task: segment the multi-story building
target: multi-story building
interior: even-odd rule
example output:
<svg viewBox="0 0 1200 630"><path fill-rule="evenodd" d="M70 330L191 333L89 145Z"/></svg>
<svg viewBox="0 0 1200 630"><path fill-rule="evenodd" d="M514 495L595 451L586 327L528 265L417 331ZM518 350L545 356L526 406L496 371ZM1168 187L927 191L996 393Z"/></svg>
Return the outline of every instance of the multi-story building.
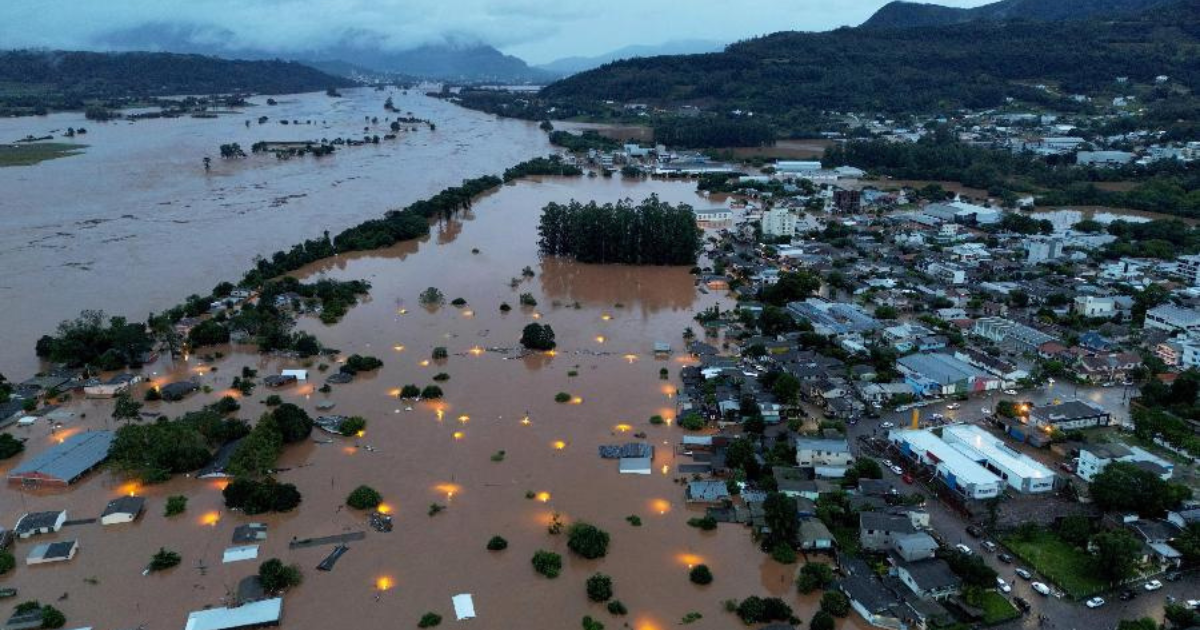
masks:
<svg viewBox="0 0 1200 630"><path fill-rule="evenodd" d="M1078 296L1074 298L1072 307L1074 312L1085 317L1094 318L1109 317L1115 314L1116 310L1116 305L1115 300L1111 297L1083 296Z"/></svg>
<svg viewBox="0 0 1200 630"><path fill-rule="evenodd" d="M1024 242L1024 247L1027 253L1027 262L1030 264L1037 264L1058 259L1063 256L1063 249L1062 240L1057 238L1030 238Z"/></svg>
<svg viewBox="0 0 1200 630"><path fill-rule="evenodd" d="M794 235L796 230L796 215L786 208L774 208L765 212L762 219L762 230L765 235L776 237L790 237Z"/></svg>
<svg viewBox="0 0 1200 630"><path fill-rule="evenodd" d="M1177 259L1177 272L1192 286L1200 286L1200 255L1189 255L1187 256L1182 256Z"/></svg>
<svg viewBox="0 0 1200 630"><path fill-rule="evenodd" d="M1051 341L1058 341L1055 337L1019 323L1001 317L985 317L977 320L972 328L972 333L1001 345L1009 347L1022 352L1036 352L1039 346Z"/></svg>
<svg viewBox="0 0 1200 630"><path fill-rule="evenodd" d="M1200 331L1200 311L1193 309L1180 307L1170 304L1164 304L1148 310L1145 319L1145 328L1165 330L1171 332L1185 332Z"/></svg>

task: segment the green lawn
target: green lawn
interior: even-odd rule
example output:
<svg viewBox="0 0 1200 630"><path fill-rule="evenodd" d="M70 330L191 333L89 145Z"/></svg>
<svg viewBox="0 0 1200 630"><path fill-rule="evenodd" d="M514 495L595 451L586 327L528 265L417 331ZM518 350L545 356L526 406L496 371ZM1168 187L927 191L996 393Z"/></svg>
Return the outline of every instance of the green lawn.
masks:
<svg viewBox="0 0 1200 630"><path fill-rule="evenodd" d="M33 165L43 161L74 155L82 152L86 145L47 142L43 143L34 143L10 145L0 145L0 167Z"/></svg>
<svg viewBox="0 0 1200 630"><path fill-rule="evenodd" d="M1033 568L1060 587L1070 596L1075 599L1082 599L1107 588L1107 583L1098 577L1092 557L1086 553L1075 548L1060 539L1052 533L1042 531L1030 540L1024 540L1011 536L1005 539L1004 543Z"/></svg>
<svg viewBox="0 0 1200 630"><path fill-rule="evenodd" d="M982 622L986 625L993 625L1014 619L1020 616L1018 609L1001 594L995 591L985 591L978 606L985 612Z"/></svg>

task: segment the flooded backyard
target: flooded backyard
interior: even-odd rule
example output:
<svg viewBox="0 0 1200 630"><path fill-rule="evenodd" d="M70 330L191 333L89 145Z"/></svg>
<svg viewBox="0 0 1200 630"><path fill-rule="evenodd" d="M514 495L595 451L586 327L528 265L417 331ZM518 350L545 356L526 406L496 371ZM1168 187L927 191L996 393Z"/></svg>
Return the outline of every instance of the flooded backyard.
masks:
<svg viewBox="0 0 1200 630"><path fill-rule="evenodd" d="M306 317L300 325L342 352L377 355L386 365L324 395L314 390L325 380L318 363L261 356L238 348L218 348L225 357L207 362L196 356L150 367L157 383L193 376L213 389L176 404L148 403L147 409L175 416L218 400L245 365L273 375L283 368L308 366L312 381L276 390L260 387L242 402L238 417L255 419L266 409L260 402L273 392L317 415L319 401L335 402L334 413L368 418L364 436L318 443L325 435L285 448L279 480L297 485L304 497L301 508L289 514L249 517L224 509L218 482L179 478L160 486L132 487L108 472L96 473L65 492L3 490L0 522L11 524L25 511L67 508L70 520L97 516L108 500L132 490L149 498L143 520L127 526L73 525L52 538L81 540L75 560L43 567L24 567L0 583L63 609L71 626L179 628L190 611L223 604L259 562L220 563L236 524L258 521L270 526L258 558L278 557L303 569L306 581L285 596L284 628L337 628L351 619L360 627L413 627L425 611L439 612L453 626L452 595L472 593L480 628L576 629L586 614L612 627L658 630L677 626L690 611L704 615L689 627L711 629L741 626L721 602L753 595L782 597L806 621L817 607L817 596L797 596L791 577L796 567L780 565L761 552L742 525L722 525L712 533L685 524L703 510L686 504L675 448L682 433L676 426L649 424L653 414L674 420L678 369L687 363L681 336L696 311L729 298L698 292L687 269L584 265L538 256L535 231L541 207L549 201L640 199L653 193L670 202L703 203L690 183L551 178L518 182L480 199L469 212L439 224L425 240L323 261L296 274L303 278L367 279L373 284L370 296L333 327ZM547 529L556 511L565 523L587 520L612 534L607 557L589 562L573 555ZM639 431L656 447L651 475L619 475L615 461L598 458L598 445L630 442ZM342 507L347 494L361 483L378 488L395 517L395 531L379 534L367 527L366 514ZM329 573L314 570L333 546L289 550L289 540L367 531ZM587 599L583 581L597 571L613 576L615 596L629 608L628 617L615 617ZM518 357L520 330L534 320L554 327L558 350ZM67 432L110 426L111 401L74 401L69 408L84 417L68 423ZM430 385L435 374L449 374L444 401L409 403L396 397L403 384ZM42 424L17 432L30 440L26 455L6 462L2 472L63 437ZM529 560L539 548L563 554L563 574L553 581L536 575ZM141 575L150 555L161 546L180 552L184 563L162 574ZM168 520L162 514L166 496L189 495L188 512ZM429 285L439 287L448 303L436 309L418 304L418 294ZM689 565L709 565L716 579L705 587L688 581ZM671 343L673 355L656 359L650 350L656 340ZM505 551L488 552L484 545L493 534L509 540ZM518 306L521 293L532 293L537 306ZM448 359L430 360L436 346L447 347ZM557 392L571 393L571 403L555 403ZM23 542L16 548L19 562L32 545ZM860 622L854 617L839 622L849 628ZM447 507L430 517L433 502Z"/></svg>

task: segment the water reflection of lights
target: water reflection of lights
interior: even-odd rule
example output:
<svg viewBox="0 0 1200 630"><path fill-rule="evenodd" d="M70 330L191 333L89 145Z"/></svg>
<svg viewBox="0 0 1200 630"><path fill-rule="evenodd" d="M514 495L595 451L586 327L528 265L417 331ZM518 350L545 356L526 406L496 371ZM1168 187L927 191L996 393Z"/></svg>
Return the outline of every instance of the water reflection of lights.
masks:
<svg viewBox="0 0 1200 630"><path fill-rule="evenodd" d="M669 474L669 465L665 464L661 467L661 471L664 476Z"/></svg>
<svg viewBox="0 0 1200 630"><path fill-rule="evenodd" d="M463 414L458 417L458 421L463 424L467 423L470 419L469 415L465 414Z"/></svg>
<svg viewBox="0 0 1200 630"><path fill-rule="evenodd" d="M545 352L545 356L553 357L557 355L557 352L554 350L549 350Z"/></svg>
<svg viewBox="0 0 1200 630"><path fill-rule="evenodd" d="M632 429L632 425L622 423L615 425L614 430L621 433L626 433Z"/></svg>
<svg viewBox="0 0 1200 630"><path fill-rule="evenodd" d="M606 337L602 335L597 335L595 338L596 342L601 344L605 343L606 339Z"/></svg>
<svg viewBox="0 0 1200 630"><path fill-rule="evenodd" d="M536 320L541 318L541 314L536 312L535 312L533 313L532 313L531 317Z"/></svg>
<svg viewBox="0 0 1200 630"><path fill-rule="evenodd" d="M219 512L214 511L210 511L201 516L201 524L209 526L216 526L220 520L220 516Z"/></svg>
<svg viewBox="0 0 1200 630"><path fill-rule="evenodd" d="M704 560L701 556L690 553L681 553L676 556L677 561L686 566L690 569L699 564L703 564Z"/></svg>
<svg viewBox="0 0 1200 630"><path fill-rule="evenodd" d="M635 362L638 358L636 354L626 354L622 357L626 360L631 364Z"/></svg>
<svg viewBox="0 0 1200 630"><path fill-rule="evenodd" d="M671 503L664 499L654 499L650 501L650 506L652 510L660 515L664 515L671 510Z"/></svg>
<svg viewBox="0 0 1200 630"><path fill-rule="evenodd" d="M479 356L483 354L484 350L480 346L475 346L470 349L469 353L475 356Z"/></svg>
<svg viewBox="0 0 1200 630"><path fill-rule="evenodd" d="M422 367L428 367L430 364L430 360L426 359L421 361L420 361L418 365Z"/></svg>
<svg viewBox="0 0 1200 630"><path fill-rule="evenodd" d="M141 490L141 484L137 481L129 481L119 486L118 491L119 495L136 496Z"/></svg>
<svg viewBox="0 0 1200 630"><path fill-rule="evenodd" d="M405 350L405 346L400 344L397 344L393 346L393 350L400 352L404 350Z"/></svg>
<svg viewBox="0 0 1200 630"><path fill-rule="evenodd" d="M611 315L606 313L601 316L602 321L609 321L613 318L612 317Z"/></svg>
<svg viewBox="0 0 1200 630"><path fill-rule="evenodd" d="M382 514L393 514L394 508L390 504L386 503L380 503L376 508L377 511Z"/></svg>
<svg viewBox="0 0 1200 630"><path fill-rule="evenodd" d="M528 426L531 424L531 420L529 416L525 416L520 420L520 424L524 426Z"/></svg>
<svg viewBox="0 0 1200 630"><path fill-rule="evenodd" d="M441 483L434 486L434 490L445 495L447 501L451 500L456 495L460 493L462 489L460 485L452 483Z"/></svg>
<svg viewBox="0 0 1200 630"><path fill-rule="evenodd" d="M437 419L440 423L443 420L444 416L444 409L439 407L435 410Z"/></svg>
<svg viewBox="0 0 1200 630"><path fill-rule="evenodd" d="M575 396L570 400L571 404L577 405L581 404L585 401L582 397L578 396Z"/></svg>

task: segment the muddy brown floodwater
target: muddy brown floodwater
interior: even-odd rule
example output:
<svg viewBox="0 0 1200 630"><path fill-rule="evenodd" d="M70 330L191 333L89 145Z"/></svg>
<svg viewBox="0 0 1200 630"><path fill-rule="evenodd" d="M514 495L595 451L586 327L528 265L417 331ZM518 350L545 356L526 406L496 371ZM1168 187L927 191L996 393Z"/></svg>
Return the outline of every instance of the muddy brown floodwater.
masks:
<svg viewBox="0 0 1200 630"><path fill-rule="evenodd" d="M149 312L172 307L191 293L205 295L221 280L238 280L257 254L267 255L327 230L335 232L473 177L498 173L518 162L551 151L545 135L534 123L498 118L424 96L423 89L379 91L363 88L344 91L341 99L320 93L277 96L278 106L267 106L265 97L252 97L251 105L213 119L184 118L102 123L85 120L81 113L63 113L44 117L0 118L0 143L53 134L60 140L68 127L88 129L74 141L88 145L81 154L25 167L0 168L0 303L4 303L0 372L19 382L38 369L33 352L35 340L86 307L143 321ZM341 149L332 156L281 161L269 155L253 155L243 160L221 160L218 146L236 141L247 151L259 140L314 140L390 134L388 119L409 114L435 122L435 132L422 125L406 125L396 140ZM383 104L390 95L400 114L384 111ZM212 172L203 171L202 157L212 157Z"/></svg>
<svg viewBox="0 0 1200 630"><path fill-rule="evenodd" d="M337 403L333 413L364 416L370 421L362 438L316 438L285 449L279 479L298 485L304 502L293 514L248 517L223 508L219 482L181 478L159 486L134 486L104 470L63 492L4 489L0 521L11 525L23 511L67 508L71 519L97 516L109 499L131 490L149 498L143 520L129 526L72 525L58 534L17 544L20 561L36 540L78 538L83 548L72 562L18 569L0 583L65 610L71 624L110 628L180 628L189 611L220 604L260 562L220 563L236 524L262 520L271 527L259 559L275 557L301 565L306 581L285 596L284 628L413 627L424 612L434 610L454 626L451 596L473 594L479 628L549 630L576 628L588 613L612 628L666 629L694 610L704 616L691 627L706 629L739 627L721 601L755 594L781 596L807 621L818 599L794 593L794 566L778 565L757 549L745 527L726 524L707 534L685 524L703 510L685 505L675 451L681 429L648 423L653 414L675 419L674 392L685 358L681 336L695 311L730 298L698 292L687 269L582 265L537 254L536 225L541 206L550 201L639 199L653 192L668 201L702 203L690 183L555 178L518 182L480 199L470 211L438 225L427 239L380 251L338 257L300 271L300 277L362 278L372 282L371 296L333 327L305 318L300 325L343 352L377 355L386 366L326 395L314 390L325 378L311 362L313 381L276 392L314 413L322 399ZM217 400L247 364L267 375L302 362L223 347L224 357L207 362L196 355L150 368L157 383L192 375L213 388L180 404L150 403L147 408L174 416ZM546 528L557 511L566 523L587 520L613 536L607 557L591 562L568 552L565 535L551 536ZM598 445L631 441L640 430L656 448L652 476L620 475L615 461L598 458ZM341 506L349 492L361 483L378 488L396 519L391 534L368 530L364 514ZM288 540L367 530L329 573L314 570L332 546L288 550ZM514 351L522 327L535 320L552 325L557 335L558 351L519 358ZM613 576L616 597L629 608L628 618L615 618L585 596L584 581L596 571ZM404 383L428 384L440 371L449 374L444 401L409 404L395 397ZM111 401L70 402L70 409L87 417L68 424L67 432L108 426ZM536 575L529 560L539 548L563 554L565 570L553 581ZM161 574L141 575L153 552L163 546L181 552L183 564ZM61 438L42 425L18 432L30 440L26 459ZM190 497L187 513L169 520L162 515L166 497L174 493ZM448 303L434 310L419 305L418 294L429 285L441 288ZM259 402L273 391L259 387L237 415L253 420L265 409ZM709 564L716 580L703 588L689 582L688 566ZM671 358L654 359L653 342L668 341L675 351ZM510 541L506 551L488 552L484 544L495 534ZM428 361L435 346L448 348L448 360ZM538 306L518 307L518 296L528 291ZM553 402L560 390L577 398L570 404ZM536 275L511 285L527 265ZM468 301L461 309L448 305L457 296ZM642 518L640 528L625 521L631 514ZM429 517L433 502L447 509Z"/></svg>

